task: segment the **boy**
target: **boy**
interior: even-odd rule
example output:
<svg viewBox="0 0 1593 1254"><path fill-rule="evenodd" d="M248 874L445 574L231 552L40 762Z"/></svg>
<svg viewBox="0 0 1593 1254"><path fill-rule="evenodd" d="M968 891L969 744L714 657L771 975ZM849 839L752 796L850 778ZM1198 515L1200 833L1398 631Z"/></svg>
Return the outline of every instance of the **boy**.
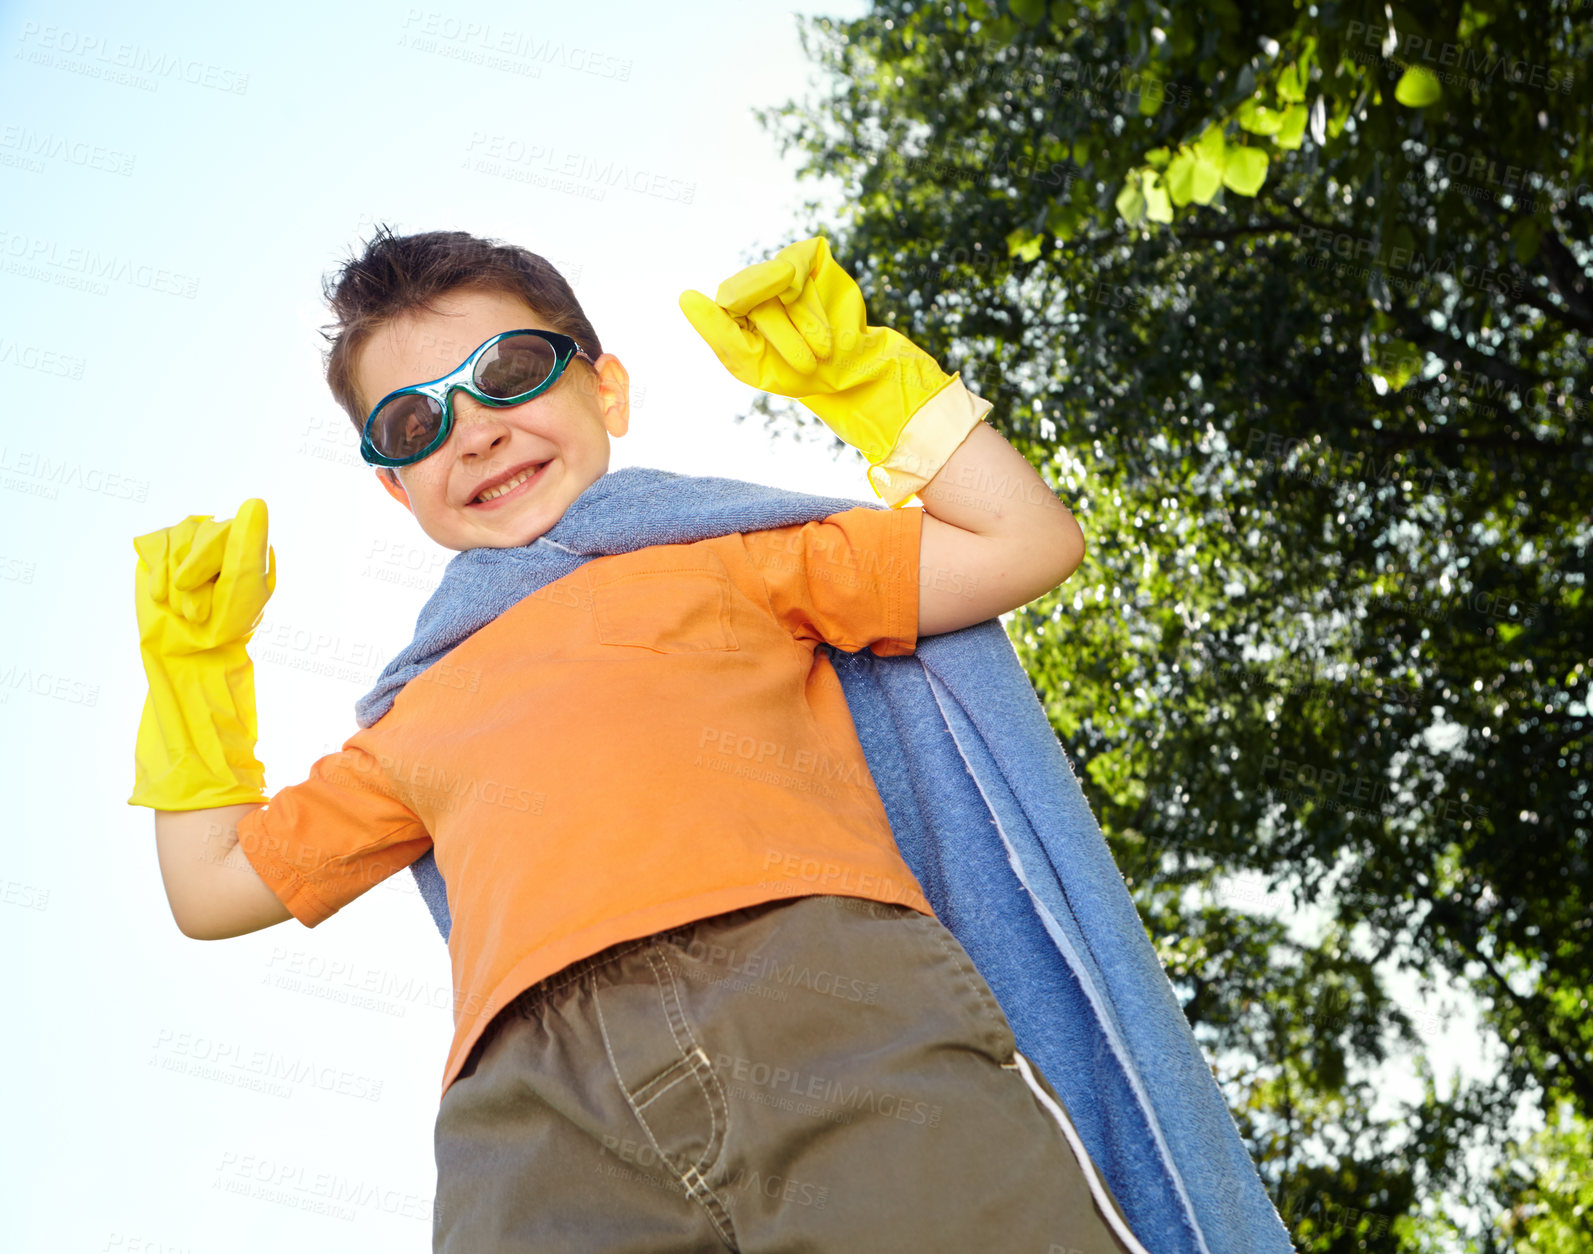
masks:
<svg viewBox="0 0 1593 1254"><path fill-rule="evenodd" d="M1067 579L1084 554L1078 524L1027 462L980 418L989 408L896 333L864 326L861 294L816 238L726 280L716 301L687 292L681 309L738 378L803 400L870 460L870 480L894 508L857 507L818 521L599 555L510 606L407 682L366 728L265 805L246 643L276 582L261 501L221 525L202 515L137 540L139 621L151 691L139 737L137 804L151 805L170 908L185 936L218 940L295 918L312 927L386 876L432 853L448 884L456 1021L437 1124L436 1250L1031 1250L1035 1253L1142 1251L1100 1181L1019 1061L1002 1008L901 859L823 645L887 657L1022 605ZM497 560L548 545L628 474L608 475L609 440L628 431L628 379L557 272L535 255L452 232L397 238L380 232L329 294L339 324L327 375L385 489L444 547ZM717 770L726 740L774 748L755 774ZM200 853L216 829L230 845L224 857Z"/></svg>

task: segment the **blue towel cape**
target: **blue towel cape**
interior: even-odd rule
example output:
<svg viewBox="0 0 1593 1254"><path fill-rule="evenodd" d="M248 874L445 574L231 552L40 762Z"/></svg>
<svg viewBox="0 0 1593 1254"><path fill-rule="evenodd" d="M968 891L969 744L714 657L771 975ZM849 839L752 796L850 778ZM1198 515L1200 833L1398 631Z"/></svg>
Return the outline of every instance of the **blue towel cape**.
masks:
<svg viewBox="0 0 1593 1254"><path fill-rule="evenodd" d="M1292 1254L1292 1243L1264 1187L1152 946L1075 775L998 618L919 640L914 654L889 657L827 649L900 850L939 918L967 950L1009 1019L1019 1049L1052 1083L1140 1241L1154 1254ZM418 616L415 636L355 707L359 726L369 728L386 713L404 684L521 599L597 556L798 524L873 503L792 492L735 480L632 467L607 472L587 488L548 532L525 547L460 551ZM411 866L443 939L451 932L445 886L430 850Z"/></svg>

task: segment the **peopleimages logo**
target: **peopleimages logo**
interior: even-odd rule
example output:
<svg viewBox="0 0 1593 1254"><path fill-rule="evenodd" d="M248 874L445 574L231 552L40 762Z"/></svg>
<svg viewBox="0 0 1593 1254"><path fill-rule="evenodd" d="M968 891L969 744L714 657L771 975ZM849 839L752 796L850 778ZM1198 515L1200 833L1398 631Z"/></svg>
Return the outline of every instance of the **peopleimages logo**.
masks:
<svg viewBox="0 0 1593 1254"><path fill-rule="evenodd" d="M95 494L142 502L146 499L150 482L84 464L74 459L57 459L36 450L18 449L0 443L0 483L15 490L29 491L24 485L31 484L34 493L54 498L61 487L75 487Z"/></svg>
<svg viewBox="0 0 1593 1254"><path fill-rule="evenodd" d="M249 1048L241 1043L160 1028L148 1065L241 1087L261 1088L279 1096L290 1096L287 1085L300 1084L325 1092L372 1101L380 1100L384 1081L334 1066L320 1065L317 1060L283 1055L269 1048Z"/></svg>
<svg viewBox="0 0 1593 1254"><path fill-rule="evenodd" d="M540 78L540 66L553 63L570 70L620 82L629 82L633 67L632 60L582 46L572 46L527 32L496 28L492 24L465 20L440 12L409 8L397 43L422 51L452 55L493 68L508 69Z"/></svg>
<svg viewBox="0 0 1593 1254"><path fill-rule="evenodd" d="M713 1060L714 1071L729 1081L731 1096L751 1096L750 1090L761 1089L797 1100L808 1099L836 1111L869 1113L929 1128L939 1127L943 1111L942 1105L905 1097L855 1082L843 1081L725 1053L718 1053Z"/></svg>
<svg viewBox="0 0 1593 1254"><path fill-rule="evenodd" d="M118 150L78 138L65 136L49 131L42 132L12 123L0 131L0 148L15 151L33 167L41 169L43 159L59 160L74 165L120 175L132 175L136 157Z"/></svg>
<svg viewBox="0 0 1593 1254"><path fill-rule="evenodd" d="M245 94L249 76L219 65L126 42L114 42L102 36L27 20L19 36L16 58L64 69L150 91L158 90L160 80L175 80L233 94Z"/></svg>
<svg viewBox="0 0 1593 1254"><path fill-rule="evenodd" d="M696 181L687 182L672 174L632 166L627 162L571 151L560 151L557 146L528 141L506 135L474 131L465 149L467 166L480 172L502 174L505 166L541 176L562 179L573 185L589 184L594 190L621 187L635 193L690 205L695 197Z"/></svg>
<svg viewBox="0 0 1593 1254"><path fill-rule="evenodd" d="M1351 50L1352 59L1363 63L1380 58L1401 66L1423 61L1433 76L1445 82L1472 85L1489 82L1500 71L1499 77L1513 86L1528 85L1569 94L1576 78L1572 72L1503 53L1480 50L1455 42L1440 41L1414 31L1401 32L1359 20L1350 20L1346 29L1346 41L1353 45L1358 39L1367 51Z"/></svg>
<svg viewBox="0 0 1593 1254"><path fill-rule="evenodd" d="M0 336L0 365L9 365L62 377L76 381L82 379L86 363L84 358L31 344L22 344L15 340Z"/></svg>
<svg viewBox="0 0 1593 1254"><path fill-rule="evenodd" d="M198 278L111 254L104 254L83 246L63 247L59 241L12 232L0 228L0 258L5 258L6 272L57 282L70 278L69 287L90 285L101 294L108 290L106 281L125 282L135 287L191 298L197 295Z"/></svg>
<svg viewBox="0 0 1593 1254"><path fill-rule="evenodd" d="M306 1165L259 1155L229 1151L222 1154L213 1188L277 1202L308 1212L349 1220L355 1218L355 1207L429 1223L434 1219L433 1199L361 1179L353 1179L331 1171L318 1171Z"/></svg>

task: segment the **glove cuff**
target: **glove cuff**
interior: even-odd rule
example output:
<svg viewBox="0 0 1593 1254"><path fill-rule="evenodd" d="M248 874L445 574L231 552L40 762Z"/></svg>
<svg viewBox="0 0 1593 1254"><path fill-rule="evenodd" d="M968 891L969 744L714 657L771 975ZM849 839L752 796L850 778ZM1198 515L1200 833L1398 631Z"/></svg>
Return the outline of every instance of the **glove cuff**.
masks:
<svg viewBox="0 0 1593 1254"><path fill-rule="evenodd" d="M870 467L867 476L877 495L893 509L900 508L936 475L974 428L993 407L991 402L972 393L963 384L959 376L949 376L945 385L918 409L904 426L894 448L883 461Z"/></svg>
<svg viewBox="0 0 1593 1254"><path fill-rule="evenodd" d="M254 803L267 804L270 799L263 786L253 787L239 782L225 783L219 781L212 786L195 791L183 769L183 764L179 762L169 778L139 780L132 795L127 800L126 804L164 811L185 811L217 808L239 804Z"/></svg>
<svg viewBox="0 0 1593 1254"><path fill-rule="evenodd" d="M191 655L170 657L147 645L141 650L149 686L135 745L135 787L127 803L159 810L185 811L267 800L263 767L255 754L257 734L253 665L243 645L235 643Z"/></svg>

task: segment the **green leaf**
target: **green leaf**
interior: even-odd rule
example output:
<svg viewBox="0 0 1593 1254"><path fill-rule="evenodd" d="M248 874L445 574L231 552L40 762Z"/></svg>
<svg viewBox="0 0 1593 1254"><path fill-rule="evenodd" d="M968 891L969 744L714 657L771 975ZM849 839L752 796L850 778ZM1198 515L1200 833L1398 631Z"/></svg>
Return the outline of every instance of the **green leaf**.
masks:
<svg viewBox="0 0 1593 1254"><path fill-rule="evenodd" d="M1194 146L1195 165L1191 186L1191 200L1202 205L1210 204L1221 186L1227 158L1227 145L1220 125L1212 124L1207 127Z"/></svg>
<svg viewBox="0 0 1593 1254"><path fill-rule="evenodd" d="M1401 104L1415 108L1430 106L1441 98L1441 89L1438 78L1425 68L1412 65L1406 69L1395 88L1395 99Z"/></svg>
<svg viewBox="0 0 1593 1254"><path fill-rule="evenodd" d="M1147 219L1155 222L1170 223L1173 217L1172 209L1167 190L1160 175L1146 169L1142 176Z"/></svg>
<svg viewBox="0 0 1593 1254"><path fill-rule="evenodd" d="M1279 100L1288 103L1304 102L1305 98L1305 81L1308 76L1308 57L1287 66L1279 77L1277 84L1277 93Z"/></svg>
<svg viewBox="0 0 1593 1254"><path fill-rule="evenodd" d="M1114 203L1117 211L1130 226L1137 225L1144 220L1146 207L1145 198L1141 190L1140 171L1131 171Z"/></svg>
<svg viewBox="0 0 1593 1254"><path fill-rule="evenodd" d="M1516 222L1510 231L1510 235L1516 260L1524 265L1530 262L1537 255L1542 233L1541 223L1532 218L1523 218Z"/></svg>
<svg viewBox="0 0 1593 1254"><path fill-rule="evenodd" d="M1073 237L1079 226L1081 215L1078 210L1069 205L1061 204L1053 204L1047 214L1045 226L1059 239L1065 241Z"/></svg>
<svg viewBox="0 0 1593 1254"><path fill-rule="evenodd" d="M1273 141L1280 148L1290 150L1298 149L1301 145L1308 117L1308 109L1304 103L1294 103L1282 114L1282 124Z"/></svg>
<svg viewBox="0 0 1593 1254"><path fill-rule="evenodd" d="M1208 0L1206 7L1218 20L1218 24L1223 28L1230 31L1238 29L1241 24L1239 12L1233 0Z"/></svg>
<svg viewBox="0 0 1593 1254"><path fill-rule="evenodd" d="M1197 158L1194 150L1186 147L1180 149L1168 166L1165 175L1167 191L1173 203L1179 206L1187 205L1194 197L1194 176L1197 163Z"/></svg>
<svg viewBox="0 0 1593 1254"><path fill-rule="evenodd" d="M1148 69L1140 76L1138 110L1142 116L1154 116L1159 110L1164 98L1164 91L1161 79Z"/></svg>
<svg viewBox="0 0 1593 1254"><path fill-rule="evenodd" d="M1389 393L1397 392L1421 372L1426 360L1426 352L1410 341L1398 338L1383 340L1368 340L1370 360L1367 364L1368 376L1383 380Z"/></svg>
<svg viewBox="0 0 1593 1254"><path fill-rule="evenodd" d="M1348 95L1338 100L1333 112L1326 125L1326 131L1329 138L1334 139L1338 138L1347 122L1353 103L1352 98Z"/></svg>
<svg viewBox="0 0 1593 1254"><path fill-rule="evenodd" d="M1211 164L1220 167L1224 163L1226 143L1221 125L1214 123L1207 126L1195 145L1198 154Z"/></svg>
<svg viewBox="0 0 1593 1254"><path fill-rule="evenodd" d="M1222 175L1223 184L1240 195L1254 196L1264 182L1268 163L1267 155L1258 147L1236 147L1229 150Z"/></svg>
<svg viewBox="0 0 1593 1254"><path fill-rule="evenodd" d="M1163 146L1152 149L1146 153L1144 159L1151 166L1157 169L1165 168L1170 160L1171 152L1167 147Z"/></svg>
<svg viewBox="0 0 1593 1254"><path fill-rule="evenodd" d="M1226 151L1222 157L1220 163L1213 163L1202 154L1197 152L1192 188L1192 199L1197 203L1203 205L1210 204L1223 184L1223 176L1226 165Z"/></svg>
<svg viewBox="0 0 1593 1254"><path fill-rule="evenodd" d="M982 27L980 36L990 43L999 45L1013 43L1019 31L1019 24L1010 17L1002 16L989 22Z"/></svg>
<svg viewBox="0 0 1593 1254"><path fill-rule="evenodd" d="M1500 622L1497 626L1497 631L1500 641L1505 644L1509 644L1524 631L1523 625Z"/></svg>
<svg viewBox="0 0 1593 1254"><path fill-rule="evenodd" d="M1015 257L1024 262L1031 263L1038 259L1042 244L1042 236L1024 227L1019 227L1010 232L1005 238L1008 248L1008 258Z"/></svg>
<svg viewBox="0 0 1593 1254"><path fill-rule="evenodd" d="M1248 132L1263 136L1269 136L1277 133L1283 125L1283 115L1279 111L1267 108L1252 97L1241 105L1236 114L1236 118L1240 127Z"/></svg>
<svg viewBox="0 0 1593 1254"><path fill-rule="evenodd" d="M1310 69L1314 61L1318 45L1318 39L1316 35L1310 35L1303 42L1301 54L1297 63L1300 67L1300 81L1302 88L1308 84L1310 75Z"/></svg>
<svg viewBox="0 0 1593 1254"><path fill-rule="evenodd" d="M1174 10L1171 29L1168 43L1174 58L1181 61L1192 56L1196 50L1196 20L1191 15L1188 6L1180 6Z"/></svg>
<svg viewBox="0 0 1593 1254"><path fill-rule="evenodd" d="M1009 0L1009 7L1012 13L1028 26L1037 26L1045 19L1046 5L1045 0Z"/></svg>

